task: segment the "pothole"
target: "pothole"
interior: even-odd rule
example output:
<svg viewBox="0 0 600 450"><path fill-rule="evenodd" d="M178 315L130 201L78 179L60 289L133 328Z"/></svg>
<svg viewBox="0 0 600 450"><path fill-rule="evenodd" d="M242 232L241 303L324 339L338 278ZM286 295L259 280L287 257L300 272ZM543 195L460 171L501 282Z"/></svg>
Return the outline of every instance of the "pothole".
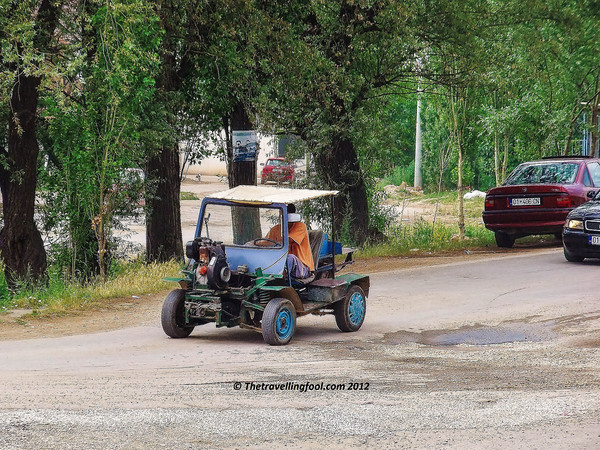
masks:
<svg viewBox="0 0 600 450"><path fill-rule="evenodd" d="M516 322L505 323L495 326L474 325L452 330L427 330L419 333L404 331L386 334L384 341L390 344L415 343L433 346L445 346L468 345L478 346L522 342L538 342L552 339L558 335L553 330L554 322L547 321L534 323Z"/></svg>

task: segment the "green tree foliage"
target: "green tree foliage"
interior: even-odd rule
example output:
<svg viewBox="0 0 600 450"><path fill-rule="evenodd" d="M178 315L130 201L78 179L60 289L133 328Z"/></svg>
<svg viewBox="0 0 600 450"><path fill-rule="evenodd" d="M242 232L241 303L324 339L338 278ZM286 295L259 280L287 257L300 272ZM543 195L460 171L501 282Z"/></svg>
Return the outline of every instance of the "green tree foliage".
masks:
<svg viewBox="0 0 600 450"><path fill-rule="evenodd" d="M142 191L141 180L132 169L142 167L145 157L140 141L150 113L145 105L152 104L154 77L157 67L156 49L159 41L156 16L145 2L136 0L86 2L85 9L77 11L71 19L73 26L64 39L70 39L68 53L62 54L69 59L59 82L48 89L43 111L46 127L45 147L48 157L42 185L46 209L46 227L62 264L69 268L71 275L86 277L96 274L106 277L113 238L113 229L125 215L130 215L139 202Z"/></svg>
<svg viewBox="0 0 600 450"><path fill-rule="evenodd" d="M8 269L45 271L45 253L34 219L34 202L39 172L46 238L54 245L52 254L70 273L84 278L105 273L113 248L113 230L137 211L138 191L122 181L124 169L145 169L149 260L182 256L179 214L179 144L192 141L217 142L231 165L231 146L223 145L222 132L229 133L236 118L265 133L296 134L299 149L310 154L310 184L341 190L337 227L356 243L380 237L387 221L379 211L376 179L412 162L416 89L423 86L424 180L426 189L466 187L485 189L499 183L518 162L546 155L578 153L584 128L597 143L597 114L600 101L599 23L600 9L597 0L416 0L293 0L278 2L262 0L65 0L0 0L0 157L0 180L4 197L4 227L0 247L19 242L19 251L2 249ZM4 239L4 233L25 217L25 235ZM207 143L192 159L207 153Z"/></svg>

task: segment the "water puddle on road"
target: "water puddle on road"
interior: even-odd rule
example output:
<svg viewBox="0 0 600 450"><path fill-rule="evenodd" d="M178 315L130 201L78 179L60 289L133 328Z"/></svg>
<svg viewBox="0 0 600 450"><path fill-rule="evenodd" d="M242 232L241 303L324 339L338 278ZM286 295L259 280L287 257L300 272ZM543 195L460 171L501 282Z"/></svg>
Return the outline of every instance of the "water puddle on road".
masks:
<svg viewBox="0 0 600 450"><path fill-rule="evenodd" d="M474 325L451 330L429 330L417 333L402 330L394 333L386 334L384 341L389 344L399 344L411 342L431 346L446 346L467 345L478 346L522 342L538 342L552 339L558 335L553 331L554 321L532 323L518 322L503 323L497 326Z"/></svg>

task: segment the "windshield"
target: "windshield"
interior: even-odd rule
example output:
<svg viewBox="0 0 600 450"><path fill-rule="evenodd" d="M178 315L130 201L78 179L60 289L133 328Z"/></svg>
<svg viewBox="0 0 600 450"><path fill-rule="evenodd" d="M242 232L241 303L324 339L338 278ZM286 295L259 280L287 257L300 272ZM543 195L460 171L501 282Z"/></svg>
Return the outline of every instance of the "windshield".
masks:
<svg viewBox="0 0 600 450"><path fill-rule="evenodd" d="M503 184L504 185L543 184L570 184L574 182L576 177L579 165L578 163L563 162L550 162L548 163L524 164L517 167L509 176Z"/></svg>
<svg viewBox="0 0 600 450"><path fill-rule="evenodd" d="M286 161L282 160L268 160L267 163L268 166L274 166L279 167L283 166L287 166L290 164Z"/></svg>
<svg viewBox="0 0 600 450"><path fill-rule="evenodd" d="M208 237L214 241L220 241L227 245L251 245L256 239L265 237L271 228L282 223L282 209L271 207L237 206L210 203L206 205L200 236ZM283 244L279 243L276 247L281 248Z"/></svg>

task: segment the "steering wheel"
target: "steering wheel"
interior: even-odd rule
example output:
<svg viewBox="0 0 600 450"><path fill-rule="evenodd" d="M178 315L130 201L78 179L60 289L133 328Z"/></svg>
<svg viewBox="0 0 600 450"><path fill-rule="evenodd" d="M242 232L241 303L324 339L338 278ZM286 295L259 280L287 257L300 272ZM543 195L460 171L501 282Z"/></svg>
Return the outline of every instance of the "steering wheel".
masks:
<svg viewBox="0 0 600 450"><path fill-rule="evenodd" d="M277 241L267 238L260 237L260 238L255 239L253 242L253 244L258 246L259 245L258 242L263 241L265 241L271 244L273 245L271 246L277 246L281 245L281 243Z"/></svg>

